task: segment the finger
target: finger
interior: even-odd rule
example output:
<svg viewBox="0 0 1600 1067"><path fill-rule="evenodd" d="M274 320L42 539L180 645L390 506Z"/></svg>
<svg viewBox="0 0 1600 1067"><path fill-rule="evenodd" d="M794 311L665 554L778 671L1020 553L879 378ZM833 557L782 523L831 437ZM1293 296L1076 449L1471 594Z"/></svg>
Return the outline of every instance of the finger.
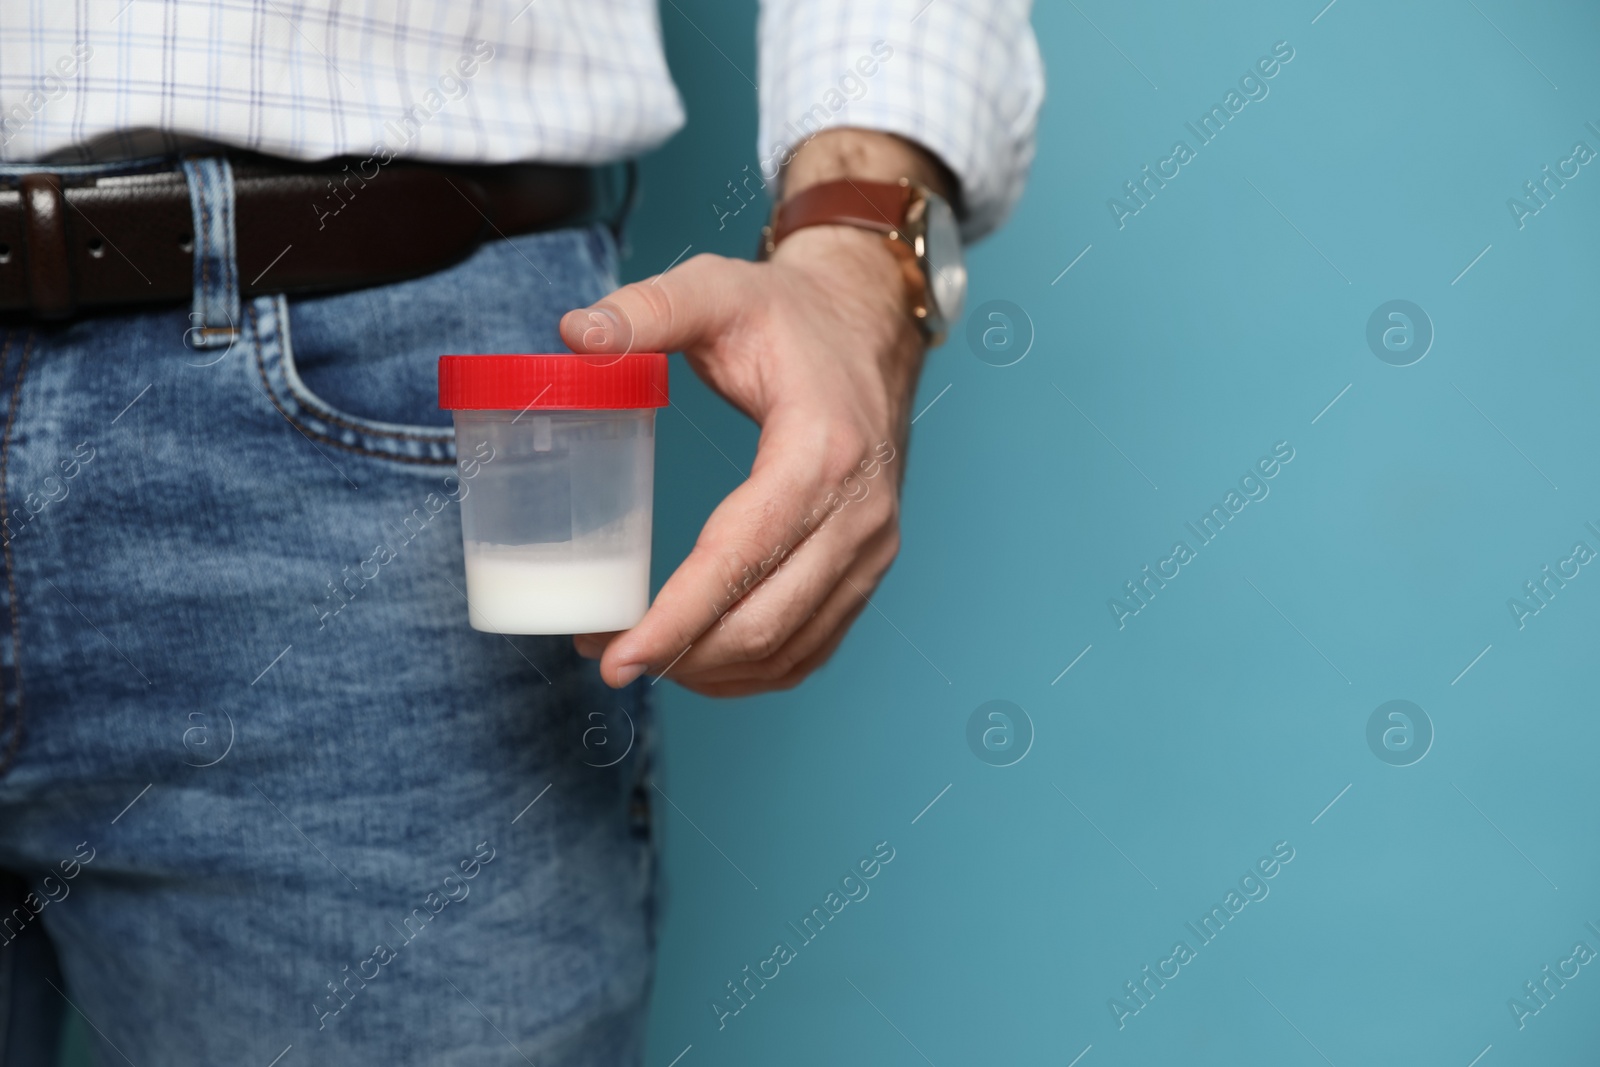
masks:
<svg viewBox="0 0 1600 1067"><path fill-rule="evenodd" d="M828 611L829 623L817 627L814 640L795 640L795 646L808 645L810 650L796 658L789 647L760 664L745 664L673 679L678 685L708 696L745 695L793 688L828 661L869 603L841 584L837 610L831 595Z"/></svg>
<svg viewBox="0 0 1600 1067"><path fill-rule="evenodd" d="M726 592L721 603L707 605L708 624L699 639L672 660L674 677L768 659L797 627L805 623L804 605L821 603L851 565L858 551L852 538L841 535L837 521L802 541L803 527L788 531L788 548L779 545L762 559L773 559L783 552L783 558L740 599L728 605ZM623 631L575 635L572 642L580 656L598 660ZM761 560L751 559L743 567L759 568ZM797 562L804 548L804 567ZM826 544L818 541L828 532Z"/></svg>
<svg viewBox="0 0 1600 1067"><path fill-rule="evenodd" d="M838 645L862 612L870 606L870 598L895 558L899 547L899 528L890 526L863 547L847 572L841 576L822 604L777 651L761 660L726 664L685 674L678 680L685 684L719 685L726 683L754 682L774 687L797 670L811 670L821 665Z"/></svg>
<svg viewBox="0 0 1600 1067"><path fill-rule="evenodd" d="M767 688L778 688L778 682L806 664L818 667L839 644L867 606L867 602L850 590L848 586L842 584L815 618L816 626L810 623L784 648L767 659L752 663L731 664L678 677L674 671L673 679L686 687L711 686L748 683Z"/></svg>
<svg viewBox="0 0 1600 1067"><path fill-rule="evenodd" d="M573 640L576 651L581 657L591 659L599 659L610 642L620 631L574 635Z"/></svg>
<svg viewBox="0 0 1600 1067"><path fill-rule="evenodd" d="M865 502L844 509L802 540L795 540L806 528L794 522L789 538L794 547L745 594L711 625L679 661L675 671L678 677L768 660L786 646L825 607L832 592L850 572L866 580L858 565L869 556L871 565L880 570L878 543L892 521L892 511L875 501L870 512ZM775 549L766 559L778 556Z"/></svg>
<svg viewBox="0 0 1600 1067"><path fill-rule="evenodd" d="M867 605L867 601L898 551L898 532L888 526L856 550L846 569L833 577L819 607L795 629L781 645L761 657L727 658L691 664L689 655L671 674L683 685L747 682L776 683L825 648L831 651ZM727 620L726 629L733 629L766 598L782 598L783 588L761 589L751 596L752 604ZM709 636L696 646L696 652L710 641ZM759 618L749 622L758 628L763 624ZM745 640L735 633L729 640ZM802 555L808 550L803 546L796 555Z"/></svg>
<svg viewBox="0 0 1600 1067"><path fill-rule="evenodd" d="M854 458L817 461L817 457L853 456L856 444L839 445L840 431L803 416L790 417L780 412L770 417L763 433L763 444L749 479L730 494L711 514L693 550L666 583L642 621L610 644L601 661L602 676L612 685L623 685L647 668L661 672L692 651L695 643L729 606L730 590L740 596L781 558L780 548L797 544L796 527L807 529L801 517L814 501L827 500L828 484L836 484ZM762 656L776 649L821 603L832 582L794 590L794 596L785 600L783 617L772 629Z"/></svg>
<svg viewBox="0 0 1600 1067"><path fill-rule="evenodd" d="M590 307L567 312L559 323L562 340L576 353L612 353L686 350L717 337L750 302L746 293L750 263L703 253L656 277L621 287Z"/></svg>
<svg viewBox="0 0 1600 1067"><path fill-rule="evenodd" d="M797 686L818 669L832 656L847 635L856 618L868 605L866 600L857 597L857 606L850 609L845 619L818 649L776 678L753 678L715 682L698 680L680 681L680 685L702 695L717 698L741 697L791 689Z"/></svg>

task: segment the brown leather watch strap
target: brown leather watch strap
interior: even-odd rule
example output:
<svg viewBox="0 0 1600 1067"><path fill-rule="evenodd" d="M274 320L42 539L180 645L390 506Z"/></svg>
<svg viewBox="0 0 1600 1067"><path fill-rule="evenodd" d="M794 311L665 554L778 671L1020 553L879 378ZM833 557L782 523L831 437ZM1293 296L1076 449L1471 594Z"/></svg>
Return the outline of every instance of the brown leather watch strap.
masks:
<svg viewBox="0 0 1600 1067"><path fill-rule="evenodd" d="M766 243L768 253L794 231L810 226L832 224L851 225L886 234L900 230L904 225L914 192L909 183L880 182L840 179L809 186L783 201L776 207Z"/></svg>

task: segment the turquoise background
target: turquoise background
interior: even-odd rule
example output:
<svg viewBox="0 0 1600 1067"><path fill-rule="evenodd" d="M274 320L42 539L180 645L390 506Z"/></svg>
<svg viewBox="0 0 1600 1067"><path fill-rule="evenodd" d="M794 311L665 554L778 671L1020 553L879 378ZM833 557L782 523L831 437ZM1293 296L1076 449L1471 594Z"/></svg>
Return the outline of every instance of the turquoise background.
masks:
<svg viewBox="0 0 1600 1067"><path fill-rule="evenodd" d="M1573 2L1113 3L1049 0L1034 15L1051 82L1030 190L1009 227L971 252L974 315L987 327L986 301L1013 302L1012 345L1033 344L1018 364L990 366L960 331L928 363L909 460L902 556L836 658L798 691L724 704L662 685L666 915L653 1026L652 1065L976 1064L1571 1065L1595 1063L1600 1032L1600 965L1586 966L1520 1030L1506 1002L1600 927L1595 698L1600 568L1585 567L1520 631L1506 601L1600 526L1593 412L1600 392L1593 331L1600 166L1589 165L1519 230L1505 202L1600 123L1600 8ZM748 255L765 209L756 204L717 227L724 186L754 164L754 5L743 0L672 0L661 14L692 124L647 163L628 276L656 273L686 249ZM660 432L658 583L739 476L753 454L756 430L679 368ZM1269 88L1120 231L1105 203L1226 92L1278 40L1296 52ZM1282 440L1295 459L1122 630L1106 604ZM1120 1030L1107 1001L1160 960L1260 857L1286 840L1295 859ZM896 858L723 1029L710 1005L865 857L887 840ZM1370 314L1393 298L1420 304L1437 333L1426 358L1405 368L1379 361L1365 339ZM1015 701L1033 724L1032 748L1011 767L988 766L967 745L968 716L992 699ZM1392 698L1416 702L1437 734L1421 761L1393 767L1368 747L1367 719Z"/></svg>
<svg viewBox="0 0 1600 1067"><path fill-rule="evenodd" d="M1600 163L1586 166L1520 231L1505 202L1600 123L1600 8L1583 3L1334 3L1231 3L1050 1L1034 13L1050 85L1029 192L1007 229L972 250L973 307L1005 299L1032 320L1033 349L1012 367L981 362L960 331L927 365L913 430L900 559L835 659L797 691L722 704L664 684L663 826L669 894L650 1063L704 1065L933 1064L1272 1065L1578 1065L1600 1058L1600 965L1586 966L1520 1032L1506 1002L1600 926L1595 703L1600 567L1586 567L1520 632L1506 601L1600 526L1594 320ZM753 204L719 230L713 205L755 160L753 91L754 4L729 0L674 0L661 14L692 124L647 163L628 276L656 273L686 249L748 256L766 206ZM661 431L656 578L663 580L721 497L753 456L756 430L677 367ZM1295 59L1121 231L1105 203L1229 90L1255 61L1286 39ZM1121 631L1106 604L1282 440L1295 459ZM1172 945L1280 840L1296 857L1120 1031L1106 1002ZM722 1030L711 1006L880 841L897 857ZM968 716L992 698L1020 704L1037 734L1027 757L1004 769L979 762L965 741ZM1405 368L1379 361L1365 340L1368 316L1393 298L1420 304L1437 332L1427 357ZM1367 746L1367 719L1392 698L1419 704L1437 734L1424 759L1389 766Z"/></svg>

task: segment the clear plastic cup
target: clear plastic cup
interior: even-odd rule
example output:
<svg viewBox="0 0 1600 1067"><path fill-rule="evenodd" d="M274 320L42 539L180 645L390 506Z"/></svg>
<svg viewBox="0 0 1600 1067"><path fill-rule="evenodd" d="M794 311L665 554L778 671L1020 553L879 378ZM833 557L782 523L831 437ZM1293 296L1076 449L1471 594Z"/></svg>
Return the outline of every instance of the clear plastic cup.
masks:
<svg viewBox="0 0 1600 1067"><path fill-rule="evenodd" d="M640 621L649 605L655 409L668 403L667 356L653 353L600 357L569 355L446 355L439 362L440 408L454 411L469 620L477 631L514 634L572 634L623 630Z"/></svg>

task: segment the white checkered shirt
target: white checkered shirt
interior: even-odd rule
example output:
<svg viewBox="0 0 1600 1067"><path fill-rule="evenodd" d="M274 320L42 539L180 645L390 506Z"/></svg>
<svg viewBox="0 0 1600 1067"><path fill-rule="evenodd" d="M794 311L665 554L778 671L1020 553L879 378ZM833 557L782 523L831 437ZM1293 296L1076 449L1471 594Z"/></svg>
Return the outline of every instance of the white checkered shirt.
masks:
<svg viewBox="0 0 1600 1067"><path fill-rule="evenodd" d="M221 143L297 159L370 153L380 145L396 156L483 162L523 160L593 164L624 159L657 146L683 124L683 106L666 66L655 0L0 0L0 161L76 162L165 152L198 143ZM767 178L812 131L840 124L886 130L917 141L941 157L963 183L969 237L991 230L1019 195L1029 162L1044 76L1023 0L764 0L761 13L759 159ZM729 60L729 78L748 78Z"/></svg>

